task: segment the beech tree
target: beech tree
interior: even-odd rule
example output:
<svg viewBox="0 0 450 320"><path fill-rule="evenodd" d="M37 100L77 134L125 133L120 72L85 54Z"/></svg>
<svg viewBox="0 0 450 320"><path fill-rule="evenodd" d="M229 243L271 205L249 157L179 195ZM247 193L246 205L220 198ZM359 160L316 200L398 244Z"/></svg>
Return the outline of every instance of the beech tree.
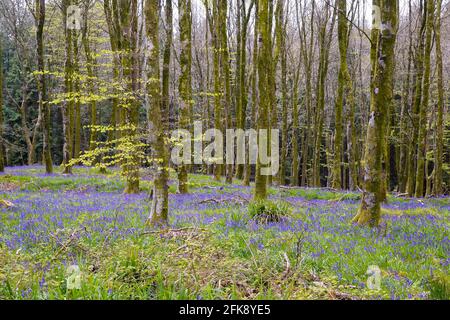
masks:
<svg viewBox="0 0 450 320"><path fill-rule="evenodd" d="M180 60L181 76L180 74L179 85L180 101L179 108L179 128L189 130L191 129L191 124L192 106L193 104L192 97L192 31L191 0L179 0L178 4L179 12L180 42L181 47ZM188 193L188 165L183 164L178 166L178 192L182 194Z"/></svg>
<svg viewBox="0 0 450 320"><path fill-rule="evenodd" d="M394 50L396 41L398 24L398 1L385 1L373 0L372 5L375 12L380 12L381 18L381 26L374 24L372 28L371 40L372 42L371 57L372 67L370 120L368 125L364 160L365 164L364 169L364 192L360 208L358 214L353 221L360 225L378 226L381 218L381 203L383 199L382 160L384 139L386 134L384 121L387 107L392 102L393 94L393 79L395 58L395 54Z"/></svg>
<svg viewBox="0 0 450 320"><path fill-rule="evenodd" d="M149 120L152 128L150 132L152 144L154 147L154 155L155 175L153 191L153 201L149 221L150 225L155 226L159 226L167 224L168 218L168 180L169 156L167 146L167 109L162 109L162 100L160 87L161 83L160 81L159 40L159 0L146 0L145 5L145 25L146 35L149 41L148 46L149 50L147 80L147 92L150 98L149 115Z"/></svg>
<svg viewBox="0 0 450 320"><path fill-rule="evenodd" d="M270 60L272 47L271 44L271 30L269 20L269 0L261 0L258 3L257 11L258 9L258 52L257 57L258 71L258 85L259 97L257 109L258 117L256 118L258 131L269 129L269 120L270 100L269 77L271 70L271 65L272 61ZM256 185L255 190L255 199L267 199L267 184L268 182L267 175L262 174L262 169L267 168L267 164L262 162L259 154L256 169L256 174L255 181Z"/></svg>
<svg viewBox="0 0 450 320"><path fill-rule="evenodd" d="M435 27L436 57L437 78L438 94L437 110L436 129L435 156L434 185L434 195L438 196L443 193L443 161L444 139L444 123L443 119L444 111L444 90L443 67L443 56L441 44L441 28L442 6L442 0L437 0L436 11Z"/></svg>
<svg viewBox="0 0 450 320"><path fill-rule="evenodd" d="M424 52L423 54L424 60L423 64L424 66L423 83L422 88L423 86L422 94L420 98L419 125L418 145L416 182L415 193L416 197L420 197L424 196L424 191L425 171L427 147L428 114L429 106L431 66L431 60L432 40L434 13L435 10L434 5L434 0L426 0L425 19L426 31Z"/></svg>
<svg viewBox="0 0 450 320"><path fill-rule="evenodd" d="M39 109L42 116L43 138L43 157L47 174L51 174L53 171L53 164L51 152L50 129L50 109L47 97L47 84L46 80L44 54L45 56L44 47L44 28L46 16L46 7L45 0L36 0L36 8L35 12L37 21L37 29L36 33L37 45L37 54L39 77L38 83L39 97Z"/></svg>

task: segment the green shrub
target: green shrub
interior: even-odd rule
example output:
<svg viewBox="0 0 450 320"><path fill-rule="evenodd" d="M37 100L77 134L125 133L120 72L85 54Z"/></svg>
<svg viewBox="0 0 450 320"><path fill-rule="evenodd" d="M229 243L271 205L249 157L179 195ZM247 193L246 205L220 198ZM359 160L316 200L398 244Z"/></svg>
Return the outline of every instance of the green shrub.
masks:
<svg viewBox="0 0 450 320"><path fill-rule="evenodd" d="M258 222L263 223L279 222L286 218L292 213L292 208L287 202L277 201L260 200L249 203L248 212L250 217Z"/></svg>

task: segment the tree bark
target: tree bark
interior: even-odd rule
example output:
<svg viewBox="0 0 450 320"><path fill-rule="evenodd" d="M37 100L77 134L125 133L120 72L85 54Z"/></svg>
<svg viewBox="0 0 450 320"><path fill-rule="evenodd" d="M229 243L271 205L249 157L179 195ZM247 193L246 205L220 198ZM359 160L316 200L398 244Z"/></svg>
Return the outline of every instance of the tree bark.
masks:
<svg viewBox="0 0 450 320"><path fill-rule="evenodd" d="M426 0L426 35L424 53L424 67L423 90L420 107L419 120L418 152L417 161L416 185L415 192L415 196L419 198L425 195L424 185L425 179L425 169L427 145L427 135L428 119L427 119L430 90L431 62L432 37L434 13L434 0Z"/></svg>
<svg viewBox="0 0 450 320"><path fill-rule="evenodd" d="M65 98L62 110L64 143L63 150L63 156L64 174L72 174L72 168L70 164L72 157L72 147L73 145L72 140L72 123L71 114L73 114L73 72L72 47L73 43L72 38L72 31L67 28L67 13L68 7L72 4L71 0L64 0L62 8L64 29L65 31L65 79L64 83L65 89Z"/></svg>
<svg viewBox="0 0 450 320"><path fill-rule="evenodd" d="M181 72L179 82L180 106L180 129L184 129L190 131L191 127L191 122L192 90L192 29L191 0L179 0L179 12L180 17L179 21L181 50L180 59L180 64ZM181 164L178 168L178 192L181 194L188 194L188 164Z"/></svg>
<svg viewBox="0 0 450 320"><path fill-rule="evenodd" d="M442 0L437 0L437 5L435 30L436 52L437 83L438 89L437 115L436 122L436 132L435 158L434 193L435 196L440 196L443 192L443 163L444 131L443 132L444 125L443 121L444 107L444 91L443 68L443 64L442 62L443 58L441 44L441 27L442 5Z"/></svg>
<svg viewBox="0 0 450 320"><path fill-rule="evenodd" d="M95 68L97 61L95 57L95 51L93 54L90 44L89 38L88 11L88 2L85 7L82 36L82 40L86 58L86 66L88 78L88 83L90 98L91 99L90 106L90 127L91 125L89 144L89 148L92 152L95 149L97 140L98 139L97 132L95 128L97 125L97 102L94 96L96 93L96 89L94 80L96 79Z"/></svg>
<svg viewBox="0 0 450 320"><path fill-rule="evenodd" d="M374 26L372 29L372 44L371 59L372 65L371 98L370 120L367 129L367 134L365 154L364 183L364 193L359 211L353 221L359 225L367 225L371 227L377 227L381 219L382 183L382 167L383 141L386 133L382 130L386 128L383 123L384 119L383 115L387 109L387 105L392 102L394 62L395 54L395 47L398 24L398 1L385 1L373 0L373 6L380 7L383 30L381 31Z"/></svg>
<svg viewBox="0 0 450 320"><path fill-rule="evenodd" d="M146 31L147 37L150 43L149 46L151 48L148 60L147 90L151 103L149 115L149 120L152 124L153 129L150 133L154 147L155 164L156 168L154 179L153 196L153 201L150 216L148 222L152 227L159 227L167 225L168 221L168 175L169 157L166 143L167 123L168 116L167 109L161 108L163 107L160 90L159 46L159 0L145 0Z"/></svg>
<svg viewBox="0 0 450 320"><path fill-rule="evenodd" d="M258 55L257 59L258 67L258 87L259 91L258 112L257 121L258 133L261 130L269 130L270 91L268 77L272 71L272 68L270 59L272 50L270 36L271 38L269 16L269 0L260 0L258 4L258 48ZM262 163L259 154L258 157L256 170L255 199L267 199L267 176L261 173L262 169L267 168L267 164ZM258 144L261 149L261 141L258 139Z"/></svg>
<svg viewBox="0 0 450 320"><path fill-rule="evenodd" d="M336 9L333 10L330 28L327 33L327 28L330 17L329 16L329 12L330 8L327 6L324 20L320 26L319 34L320 52L318 73L316 94L317 98L316 104L314 128L314 142L312 183L314 187L321 187L321 159L323 135L325 98L325 89L328 73L330 49L336 17Z"/></svg>
<svg viewBox="0 0 450 320"><path fill-rule="evenodd" d="M36 0L37 31L36 32L39 79L38 83L39 99L39 109L42 115L43 139L43 157L47 174L53 173L53 164L51 152L51 138L50 134L51 128L50 120L51 116L51 110L47 100L47 87L45 71L44 52L44 29L46 14L45 0Z"/></svg>
<svg viewBox="0 0 450 320"><path fill-rule="evenodd" d="M286 36L287 31L286 29L285 8L285 4L284 0L280 0L277 2L276 13L276 37L278 53L281 66L281 95L282 117L282 143L280 163L279 181L281 185L285 185L286 181L286 165L288 141L288 99L287 90L288 92L287 83L287 59Z"/></svg>
<svg viewBox="0 0 450 320"><path fill-rule="evenodd" d="M348 41L348 32L347 9L346 0L338 0L338 35L340 58L340 66L338 78L338 87L335 108L335 125L334 148L334 158L332 170L332 186L336 189L341 189L342 185L342 168L343 128L343 110L345 91L349 78L347 61Z"/></svg>
<svg viewBox="0 0 450 320"><path fill-rule="evenodd" d="M424 66L424 42L426 26L426 9L421 8L421 27L418 36L418 42L415 60L415 76L414 74L415 81L414 96L412 118L412 137L410 145L410 156L408 159L408 171L407 192L410 197L415 195L417 167L418 147L419 124L422 94L423 90ZM422 7L423 2L421 2Z"/></svg>

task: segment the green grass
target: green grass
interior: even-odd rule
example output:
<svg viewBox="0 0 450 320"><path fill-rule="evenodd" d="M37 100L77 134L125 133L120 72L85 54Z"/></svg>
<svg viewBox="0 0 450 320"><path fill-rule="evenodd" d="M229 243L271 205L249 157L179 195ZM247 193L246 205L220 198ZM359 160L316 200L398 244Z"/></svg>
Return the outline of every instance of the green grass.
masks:
<svg viewBox="0 0 450 320"><path fill-rule="evenodd" d="M380 231L352 226L350 221L358 209L359 194L316 189L288 189L270 188L272 201L265 203L263 210L257 203L241 203L242 198L250 199L253 189L243 187L240 183L228 185L203 175L190 175L192 195L176 196L176 183L171 184L171 229L160 232L145 229L144 223L149 211L150 202L145 194L130 197L122 195L123 181L115 174L102 175L84 168L76 168L74 177L42 176L42 168L34 168L0 177L0 185L16 184L16 188L4 190L0 197L14 203L14 208L0 207L0 299L296 299L449 299L448 259L449 245L449 199L427 199L421 204L414 200L390 199L390 204L383 209L385 223ZM382 273L381 291L373 291L366 288L367 270L370 265L378 265ZM67 268L74 263L81 269L81 289L72 291L67 288ZM285 217L281 223L255 223L255 216L272 211ZM149 182L143 181L143 189L148 191Z"/></svg>

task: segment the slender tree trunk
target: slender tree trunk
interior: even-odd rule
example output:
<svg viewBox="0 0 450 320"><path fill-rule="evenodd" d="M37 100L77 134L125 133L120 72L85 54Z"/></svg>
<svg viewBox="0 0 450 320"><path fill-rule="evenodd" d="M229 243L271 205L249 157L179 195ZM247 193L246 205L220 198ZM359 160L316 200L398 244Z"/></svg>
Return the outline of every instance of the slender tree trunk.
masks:
<svg viewBox="0 0 450 320"><path fill-rule="evenodd" d="M434 5L434 0L426 0L426 35L424 57L424 66L423 89L422 99L420 104L419 123L418 149L416 183L415 197L423 197L425 192L424 188L425 176L426 152L427 146L427 125L428 121L427 117L430 91L431 61L432 37L434 13L435 6Z"/></svg>
<svg viewBox="0 0 450 320"><path fill-rule="evenodd" d="M310 139L314 136L311 133L313 100L312 87L312 73L314 49L314 40L315 42L314 30L316 10L315 8L316 4L314 0L311 3L311 10L309 23L306 22L305 16L306 14L302 6L302 12L301 16L302 20L300 25L300 20L298 14L300 1L296 0L297 24L301 41L301 56L304 62L305 78L305 100L306 112L305 127L303 135L301 151L301 186L306 186L310 184L310 178L311 174L308 172L310 150L313 143ZM307 40L307 32L306 25L310 25L310 34L309 43Z"/></svg>
<svg viewBox="0 0 450 320"><path fill-rule="evenodd" d="M22 124L23 137L27 146L27 152L28 156L27 163L30 166L36 163L36 143L42 123L42 112L38 112L38 117L32 133L27 123L28 110L27 105L27 101L29 98L28 86L23 84L22 91L22 100L20 104L21 126Z"/></svg>
<svg viewBox="0 0 450 320"><path fill-rule="evenodd" d="M72 157L72 125L71 116L73 108L73 76L72 47L73 43L72 38L72 31L67 26L67 9L72 4L71 0L64 0L62 9L63 15L63 20L65 32L65 79L64 83L66 96L62 110L64 143L63 150L63 156L64 174L72 174L72 168L70 164Z"/></svg>
<svg viewBox="0 0 450 320"><path fill-rule="evenodd" d="M173 5L172 0L165 0L165 33L166 35L163 52L163 58L162 81L162 110L164 110L170 114L170 81L171 79L170 74L171 60L172 56L173 36Z"/></svg>
<svg viewBox="0 0 450 320"><path fill-rule="evenodd" d="M323 135L325 98L325 89L328 73L330 48L336 17L336 10L333 10L331 21L330 29L327 33L327 27L329 19L329 8L327 7L326 17L323 23L320 27L319 35L320 47L319 67L317 83L317 93L316 110L314 128L315 133L314 138L313 167L313 173L312 177L313 181L313 186L317 187L321 187L321 160Z"/></svg>
<svg viewBox="0 0 450 320"><path fill-rule="evenodd" d="M72 40L73 38L73 59L74 81L74 96L75 100L74 119L74 141L73 156L76 160L79 157L81 150L81 108L80 93L81 95L80 86L80 79L79 56L79 40L78 42L79 35L79 31L74 30Z"/></svg>
<svg viewBox="0 0 450 320"><path fill-rule="evenodd" d="M244 47L244 51L242 48L243 37L242 22L245 12L245 1L240 0L236 0L236 17L237 33L236 56L235 81L235 85L236 117L237 129L244 129L243 122L243 117L245 117L245 113L243 113L242 98L242 90L245 89L241 85L241 79L243 76L241 67L243 63L242 59L242 55L245 50L245 44ZM241 180L243 178L244 166L245 165L239 164L236 167L236 178Z"/></svg>
<svg viewBox="0 0 450 320"><path fill-rule="evenodd" d="M205 19L205 36L206 54L205 52L206 60L206 81L205 90L206 100L205 109L206 107L205 114L206 118L205 121L206 127L209 128L213 126L213 122L211 110L211 101L210 97L211 87L211 66L210 51L214 46L211 35L213 32L213 28L209 11L209 6L206 6L207 13ZM204 167L204 171L208 174L213 174L214 166L209 165L205 163Z"/></svg>
<svg viewBox="0 0 450 320"><path fill-rule="evenodd" d="M270 36L271 38L269 16L269 0L260 0L258 3L258 40L259 44L257 61L258 65L258 87L259 91L258 112L257 125L259 133L262 130L269 130L270 89L268 79L272 70L272 68L270 59L272 50ZM268 180L266 175L262 174L262 170L267 168L267 164L261 163L261 158L258 154L258 158L256 172L255 199L267 199L267 184ZM261 149L261 139L257 142Z"/></svg>
<svg viewBox="0 0 450 320"><path fill-rule="evenodd" d="M343 110L345 90L349 76L348 73L347 54L348 48L348 32L347 9L346 0L338 0L338 7L339 12L338 17L338 34L340 58L340 67L338 79L338 88L335 106L335 115L334 158L332 170L333 171L332 178L333 176L332 184L333 188L338 189L342 188L342 165L343 131Z"/></svg>
<svg viewBox="0 0 450 320"><path fill-rule="evenodd" d="M152 80L147 82L147 89L151 103L149 115L149 120L153 125L153 129L151 133L154 146L154 151L156 167L153 191L153 201L149 220L149 224L154 227L159 227L167 225L168 221L168 175L169 157L166 142L168 114L168 110L163 107L160 90L159 46L159 0L145 0L146 35L150 43L151 49L148 60L148 74L147 78Z"/></svg>
<svg viewBox="0 0 450 320"><path fill-rule="evenodd" d="M219 19L220 23L219 28L220 36L221 59L222 83L223 92L222 99L222 104L225 108L226 120L226 129L233 129L233 124L232 117L233 113L231 93L231 85L230 62L230 57L228 45L228 40L227 29L228 27L227 22L228 6L227 1L219 1ZM226 181L229 185L233 182L234 165L230 163L226 163Z"/></svg>
<svg viewBox="0 0 450 320"><path fill-rule="evenodd" d="M89 93L91 97L90 108L90 112L91 116L90 123L91 129L90 131L89 148L92 152L95 149L97 140L97 131L95 127L97 126L97 102L94 96L96 94L96 90L95 83L94 79L96 79L95 72L95 67L97 62L95 57L95 53L93 53L90 45L89 36L88 13L89 8L87 4L85 7L82 36L82 40L86 58L86 66L88 78L88 87Z"/></svg>
<svg viewBox="0 0 450 320"><path fill-rule="evenodd" d="M191 71L192 67L192 31L191 0L179 0L179 5L180 17L179 21L181 49L180 60L181 73L179 82L180 104L180 129L190 130L191 124L190 120L192 100L192 75ZM178 167L178 191L180 194L184 194L188 193L188 164L183 164Z"/></svg>
<svg viewBox="0 0 450 320"><path fill-rule="evenodd" d="M117 0L104 0L104 11L108 28L111 49L112 51L112 65L114 89L113 90L114 96L111 100L112 102L111 125L115 128L108 133L108 141L113 141L121 137L121 131L119 128L123 122L122 112L119 108L119 90L117 90L120 80L120 61L121 39L118 6Z"/></svg>
<svg viewBox="0 0 450 320"><path fill-rule="evenodd" d="M281 69L281 94L282 116L282 144L280 164L279 181L282 186L286 183L286 165L288 141L288 98L287 93L288 89L287 86L287 59L286 36L287 31L286 28L285 13L284 15L285 5L284 0L280 0L277 2L276 15L276 35L278 54L280 59Z"/></svg>
<svg viewBox="0 0 450 320"><path fill-rule="evenodd" d="M219 14L220 12L218 0L213 0L213 30L214 53L213 57L214 71L214 119L215 129L222 131L223 127L222 123L223 121L222 117L223 109L221 102L222 97L224 93L221 89L220 72L221 43L220 38L220 23ZM220 181L223 173L223 164L218 162L223 159L216 159L214 170L215 180Z"/></svg>
<svg viewBox="0 0 450 320"><path fill-rule="evenodd" d="M250 21L251 13L254 4L254 0L252 0L248 9L246 7L246 0L237 0L239 14L238 25L240 30L238 40L237 67L237 83L236 98L237 102L236 106L237 120L237 128L244 130L247 122L248 88L246 87L247 67L246 69L247 59L247 50L246 43L247 45L248 26ZM236 176L239 180L244 178L245 165L237 165Z"/></svg>
<svg viewBox="0 0 450 320"><path fill-rule="evenodd" d="M251 102L252 106L251 111L251 123L250 127L257 124L256 113L257 115L258 95L257 89L258 83L258 60L259 26L259 16L258 1L255 1L255 10L253 40L252 66L251 81L252 94L251 95ZM248 160L245 169L244 185L249 186L251 178L252 172L252 166L250 163L250 159L248 156Z"/></svg>
<svg viewBox="0 0 450 320"><path fill-rule="evenodd" d="M418 150L417 146L419 133L419 124L423 86L424 70L424 42L426 26L426 9L421 7L422 19L420 31L418 35L418 42L415 60L415 73L414 77L415 79L414 98L412 119L413 117L412 126L412 138L410 148L410 156L408 159L408 173L407 192L409 196L414 196L415 192L416 184L417 164Z"/></svg>
<svg viewBox="0 0 450 320"><path fill-rule="evenodd" d="M125 100L127 107L125 113L126 125L131 128L126 131L126 138L129 142L132 150L127 152L132 152L124 168L124 172L127 182L125 193L132 194L136 194L140 192L140 176L139 178L140 162L135 149L138 142L137 130L139 123L139 102L137 99L139 87L139 83L138 34L138 0L122 0L120 3L120 16L121 28L125 35L122 40L123 45L122 50L124 51L122 61L124 79L127 80L129 92L134 96Z"/></svg>
<svg viewBox="0 0 450 320"><path fill-rule="evenodd" d="M437 83L438 89L437 115L436 120L436 135L435 156L434 191L434 195L438 196L443 193L443 160L444 156L443 152L444 142L444 132L443 130L444 126L443 122L444 106L444 97L443 64L442 62L443 58L441 44L441 27L442 5L442 0L437 0L437 5L435 30L436 52Z"/></svg>
<svg viewBox="0 0 450 320"><path fill-rule="evenodd" d="M295 72L293 89L292 90L292 104L293 112L292 117L293 117L292 140L292 161L291 182L291 186L299 186L299 165L300 167L299 158L299 109L298 88L299 84L300 64Z"/></svg>
<svg viewBox="0 0 450 320"><path fill-rule="evenodd" d="M37 28L36 34L37 44L38 68L39 74L38 88L39 94L39 110L42 115L43 139L43 157L46 169L46 173L49 174L53 173L53 163L51 153L51 143L50 139L51 123L50 125L51 111L47 99L47 88L45 71L44 52L44 29L46 14L45 0L36 0L36 6Z"/></svg>
<svg viewBox="0 0 450 320"><path fill-rule="evenodd" d="M372 5L380 8L382 25L387 27L381 31L374 26L372 29L372 46L371 57L372 67L370 120L367 129L367 135L365 155L364 184L364 192L360 208L358 214L353 221L360 225L368 225L372 227L378 226L381 218L382 185L382 161L383 141L385 137L383 130L385 127L383 123L384 119L383 115L386 111L388 105L392 102L393 82L393 76L395 61L395 47L398 24L398 5L397 1L385 1L373 0Z"/></svg>
<svg viewBox="0 0 450 320"><path fill-rule="evenodd" d="M412 33L412 6L409 2L409 16L408 31L409 43L408 52L407 73L403 88L403 99L402 108L400 116L400 141L399 170L399 186L398 190L401 194L406 192L408 176L407 176L409 168L407 167L412 164L408 159L408 154L412 152L411 147L409 134L408 133L408 127L409 117L406 115L410 113L411 93L411 73L413 52Z"/></svg>
<svg viewBox="0 0 450 320"><path fill-rule="evenodd" d="M278 107L276 94L277 92L276 73L276 69L278 64L279 58L279 53L276 47L276 39L273 39L272 34L274 19L274 2L269 0L268 30L269 39L271 50L266 52L269 54L268 59L271 63L270 64L270 71L267 76L267 85L269 101L269 135L270 137L273 129L278 129ZM272 174L267 176L268 185L277 184L279 183L278 179L278 175L274 177ZM268 154L272 155L273 152L271 148L271 144L269 142L268 149Z"/></svg>

